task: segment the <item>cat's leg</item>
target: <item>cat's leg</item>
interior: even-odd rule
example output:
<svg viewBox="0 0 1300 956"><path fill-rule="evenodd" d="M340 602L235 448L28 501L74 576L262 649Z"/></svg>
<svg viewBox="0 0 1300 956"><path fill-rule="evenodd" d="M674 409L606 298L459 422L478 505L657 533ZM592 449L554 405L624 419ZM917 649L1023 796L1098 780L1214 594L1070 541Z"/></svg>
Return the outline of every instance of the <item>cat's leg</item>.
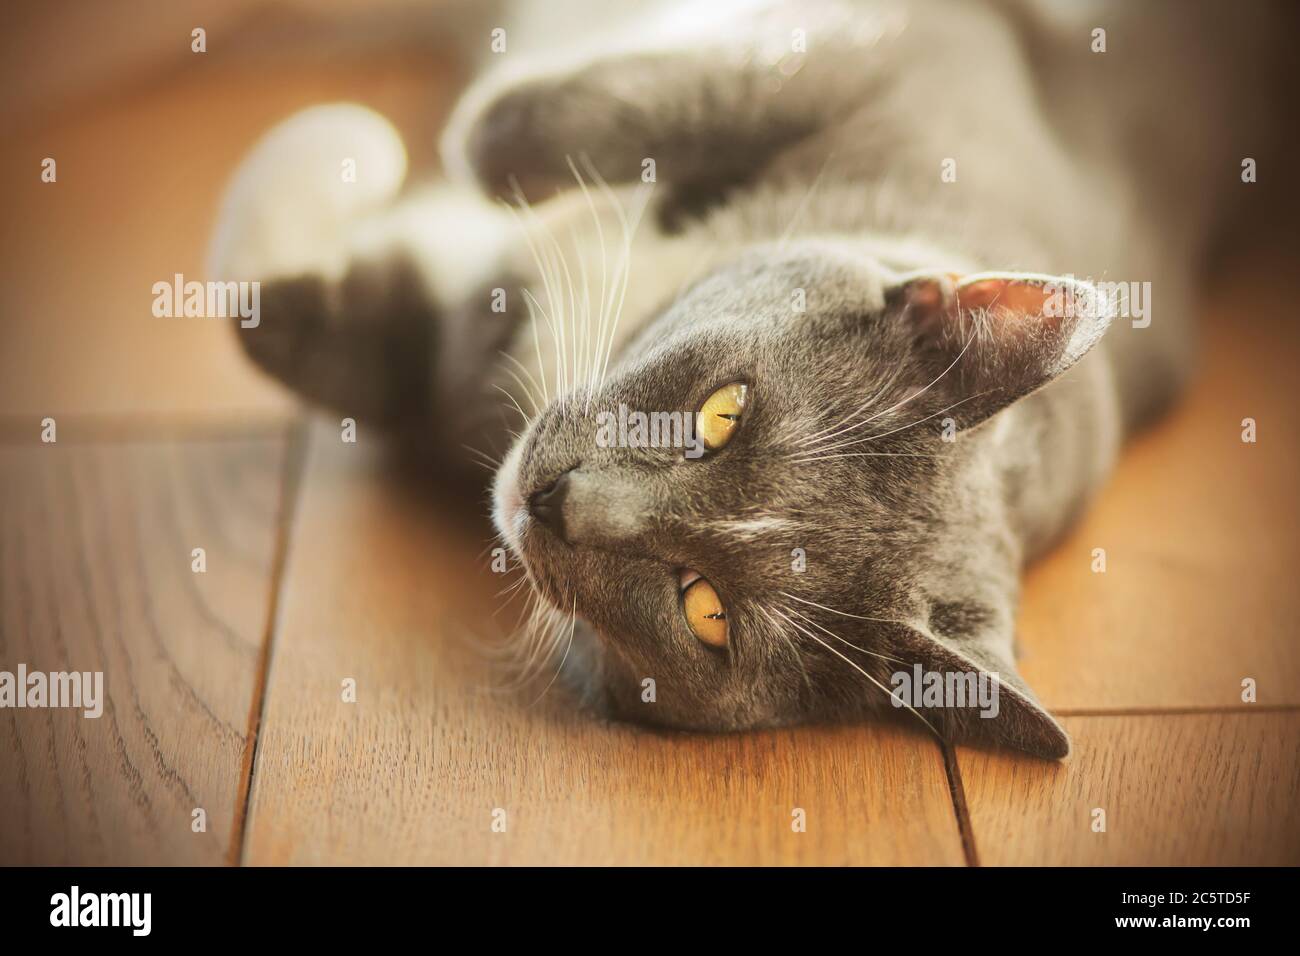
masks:
<svg viewBox="0 0 1300 956"><path fill-rule="evenodd" d="M501 56L502 67L476 83L463 98L443 137L443 154L450 174L476 181L489 195L512 195L517 189L534 202L574 185L571 160L584 169L584 158L610 183L636 183L652 176L661 187L660 222L672 231L738 192L763 184L809 187L833 166L830 177L888 193L929 193L935 181L928 171L960 141L969 166L985 172L981 203L994 215L1026 193L1025 183L1000 160L1008 150L1031 159L1010 169L1038 168L1049 181L1059 173L1059 150L1043 136L1036 96L1014 34L997 11L982 4L954 5L933 16L891 2L868 5L816 0L793 4L759 2L722 23L702 23L714 10L692 10L687 28L659 33L649 24L632 40L612 40L594 54L549 62Z"/></svg>
<svg viewBox="0 0 1300 956"><path fill-rule="evenodd" d="M707 203L713 195L745 181L780 152L859 104L879 77L870 60L852 55L854 42L866 49L887 23L875 24L858 12L848 45L833 38L848 36L837 18L846 15L841 5L812 3L797 10L779 6L711 28L704 24L682 36L645 26L645 36L627 46L612 40L610 53L557 63L509 63L474 86L463 99L443 138L444 159L449 171L476 180L488 194L510 197L517 188L534 202L575 184L570 162L587 160L610 182L637 182L650 174L673 189L683 202ZM807 53L806 33L817 36L819 55Z"/></svg>
<svg viewBox="0 0 1300 956"><path fill-rule="evenodd" d="M211 279L258 283L258 315L239 323L239 341L256 364L313 402L358 420L385 427L456 433L464 425L452 420L473 407L461 392L473 387L511 329L511 317L490 309L490 287L499 282L503 243L508 227L504 214L469 190L445 184L403 194L406 156L399 136L383 118L358 106L336 105L313 108L291 118L265 136L237 171L224 199L208 265Z"/></svg>

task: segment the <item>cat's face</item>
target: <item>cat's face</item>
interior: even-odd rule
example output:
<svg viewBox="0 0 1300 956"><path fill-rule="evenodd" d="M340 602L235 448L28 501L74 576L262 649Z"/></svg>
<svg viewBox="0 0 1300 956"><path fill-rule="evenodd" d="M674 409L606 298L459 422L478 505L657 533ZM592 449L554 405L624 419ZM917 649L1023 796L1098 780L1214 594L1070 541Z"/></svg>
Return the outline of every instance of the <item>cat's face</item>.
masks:
<svg viewBox="0 0 1300 956"><path fill-rule="evenodd" d="M496 478L494 518L547 603L590 624L596 642L574 654L612 711L638 720L701 729L736 729L856 712L888 704L886 675L912 663L916 631L939 613L966 631L1008 624L1011 597L959 579L981 563L995 579L1011 557L980 533L980 470L952 435L1001 407L980 393L978 378L948 369L962 344L908 305L902 290L930 295L940 287L928 283L899 286L891 269L813 242L785 250L763 249L710 276L665 310L598 387L559 398L539 415L512 449ZM679 447L645 447L628 412L724 415L721 421L701 421ZM645 679L654 680L654 702L647 701ZM612 422L628 422L627 441ZM693 438L712 439L704 452Z"/></svg>

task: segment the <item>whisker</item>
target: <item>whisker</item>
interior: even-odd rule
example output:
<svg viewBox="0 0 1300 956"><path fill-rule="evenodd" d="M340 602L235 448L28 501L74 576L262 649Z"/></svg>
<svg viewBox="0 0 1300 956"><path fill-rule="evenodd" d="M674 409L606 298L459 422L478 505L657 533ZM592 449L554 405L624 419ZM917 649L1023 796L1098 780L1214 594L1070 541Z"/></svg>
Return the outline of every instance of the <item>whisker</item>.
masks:
<svg viewBox="0 0 1300 956"><path fill-rule="evenodd" d="M499 385L494 384L494 388L501 392L511 403L525 422L530 421L530 417L522 408L511 392Z"/></svg>
<svg viewBox="0 0 1300 956"><path fill-rule="evenodd" d="M763 605L756 605L757 609L769 622L773 627L774 631L785 641L799 667L804 683L810 692L814 690L812 682L805 663L795 642L769 611Z"/></svg>
<svg viewBox="0 0 1300 956"><path fill-rule="evenodd" d="M806 636L810 638L851 666L892 699L902 699L896 697L862 667L826 642L787 617L786 621ZM936 737L942 738L938 731L928 720L909 704L904 701L903 706L925 724Z"/></svg>
<svg viewBox="0 0 1300 956"><path fill-rule="evenodd" d="M887 623L907 626L908 622L896 619L889 619L863 616L835 609L800 597L789 592L781 591L780 594L795 601L844 617L878 623Z"/></svg>
<svg viewBox="0 0 1300 956"><path fill-rule="evenodd" d="M567 329L563 315L567 311L560 279L560 269L564 271L570 293L572 293L572 283L563 254L555 237L527 200L513 177L510 184L520 209L526 214L533 227L546 241L541 249L534 243L531 230L524 227L524 236L539 270L549 309L544 310L555 347L554 359L557 385L560 392L567 393L570 389L567 347ZM524 289L525 297L536 301L529 290ZM518 220L519 216L513 208L507 205ZM560 268L555 264L558 257Z"/></svg>
<svg viewBox="0 0 1300 956"><path fill-rule="evenodd" d="M588 174L596 183L601 192L612 205L621 225L623 234L622 253L614 284L617 289L617 305L614 309L612 322L597 387L603 386L626 294L630 272L631 240L648 205L654 184L642 184L637 193L642 199L633 218L630 222L615 193L584 154L583 159L587 167ZM611 287L609 305L613 306L616 289Z"/></svg>
<svg viewBox="0 0 1300 956"><path fill-rule="evenodd" d="M597 360L602 351L604 340L608 311L605 306L607 291L607 252L603 226L590 191L570 156L566 156L566 161L574 175L585 200L597 233L597 239L601 254L601 285L599 301L599 314L595 348L592 353L592 362L589 372L589 381L594 381ZM589 291L588 292L588 315L590 314ZM588 404L592 394L588 392ZM589 411L589 403L586 410Z"/></svg>
<svg viewBox="0 0 1300 956"><path fill-rule="evenodd" d="M822 439L823 442L855 430L887 414L900 408L919 397L943 379L959 362L975 339L978 331L978 321L962 349L949 365L934 380L918 391L912 393L892 406L881 411L870 417L848 427L839 429Z"/></svg>
<svg viewBox="0 0 1300 956"><path fill-rule="evenodd" d="M552 344L555 348L552 356L553 368L557 389L557 398L567 392L567 383L560 364L559 334L556 321L537 299L530 289L524 288L521 293L529 310L532 323L535 331L537 324L537 316L539 312L546 322L546 328L550 332ZM545 362L538 348L538 366L544 371ZM537 341L535 336L535 349L537 346Z"/></svg>
<svg viewBox="0 0 1300 956"><path fill-rule="evenodd" d="M892 387L896 384L901 373L901 369L896 368L874 393L855 409L838 422L802 439L798 444L805 445L817 443L827 432L836 432L844 425L876 402Z"/></svg>
<svg viewBox="0 0 1300 956"><path fill-rule="evenodd" d="M521 574L515 581L498 591L496 597L500 598L508 594L512 594L518 591L521 586L527 581L527 577Z"/></svg>
<svg viewBox="0 0 1300 956"><path fill-rule="evenodd" d="M562 672L572 647L576 629L576 593L570 618L569 636L565 651L555 672L550 681L534 701L529 706L535 706L549 691Z"/></svg>
<svg viewBox="0 0 1300 956"><path fill-rule="evenodd" d="M521 576L518 582L504 589L496 595L498 599L504 598L491 616L495 619L522 595L526 595L530 593L526 589L522 589L521 585L527 580L526 576Z"/></svg>
<svg viewBox="0 0 1300 956"><path fill-rule="evenodd" d="M827 156L812 183L797 207L795 212L786 228L779 237L778 247L784 247L787 243L796 226L806 210L813 196L820 185L827 169L834 156L833 150Z"/></svg>
<svg viewBox="0 0 1300 956"><path fill-rule="evenodd" d="M462 448L469 452L475 457L473 463L486 468L490 473L494 473L499 467L500 463L482 450L469 445L462 443Z"/></svg>
<svg viewBox="0 0 1300 956"><path fill-rule="evenodd" d="M529 312L532 338L536 355L543 393L549 405L550 397L546 374L545 363L539 341L537 314L533 298L526 287L523 293ZM515 220L524 238L544 286L548 285L548 271L539 254L528 228L517 210L509 204L502 201L502 205ZM522 205L527 206L527 202L519 192L518 197ZM560 385L557 379L557 390Z"/></svg>
<svg viewBox="0 0 1300 956"><path fill-rule="evenodd" d="M564 356L566 390L571 392L577 384L578 365L576 349L578 328L575 323L576 311L574 307L576 300L571 272L562 248L545 223L539 220L547 240L550 244L563 274L564 286L560 287L557 275L557 286L561 289L562 300L558 309L558 324L561 332L560 349ZM569 335L571 325L575 326L573 330L572 342ZM567 299L562 296L567 290ZM573 368L569 367L571 357Z"/></svg>
<svg viewBox="0 0 1300 956"><path fill-rule="evenodd" d="M837 640L856 651L893 663L906 666L906 662L888 655L869 650L853 643L830 631L818 622L806 615L791 608L786 609L805 622Z"/></svg>
<svg viewBox="0 0 1300 956"><path fill-rule="evenodd" d="M575 364L580 364L581 370L580 385L587 386L595 379L593 367L591 282L587 271L586 258L580 245L577 224L570 221L568 232L570 244L577 260L579 272L579 286L582 291L582 312L575 341ZM585 185L570 156L566 153L565 160L580 189L584 189ZM592 390L587 387L583 414L589 414Z"/></svg>
<svg viewBox="0 0 1300 956"><path fill-rule="evenodd" d="M524 364L508 352L502 350L498 354L504 359L512 363L527 380L531 387L526 389L533 407L536 411L540 411L546 403L546 397L532 373Z"/></svg>
<svg viewBox="0 0 1300 956"><path fill-rule="evenodd" d="M531 591L533 602L529 618L520 635L519 650L516 656L518 674L511 686L518 689L534 681L546 661L554 651L558 636L558 631L563 619L559 612L542 601L536 591Z"/></svg>
<svg viewBox="0 0 1300 956"><path fill-rule="evenodd" d="M808 463L839 458L860 457L899 457L922 458L941 458L946 456L942 454L924 453L896 453L874 452L858 452L856 453L849 453L822 455L815 455L810 457L794 458L788 459L795 463Z"/></svg>
<svg viewBox="0 0 1300 956"><path fill-rule="evenodd" d="M815 451L832 451L845 447L886 437L909 429L932 419L965 403L992 393L998 389L989 389L966 397L922 418L905 425L899 426L888 431L869 436L846 440L829 445L820 444L816 446Z"/></svg>

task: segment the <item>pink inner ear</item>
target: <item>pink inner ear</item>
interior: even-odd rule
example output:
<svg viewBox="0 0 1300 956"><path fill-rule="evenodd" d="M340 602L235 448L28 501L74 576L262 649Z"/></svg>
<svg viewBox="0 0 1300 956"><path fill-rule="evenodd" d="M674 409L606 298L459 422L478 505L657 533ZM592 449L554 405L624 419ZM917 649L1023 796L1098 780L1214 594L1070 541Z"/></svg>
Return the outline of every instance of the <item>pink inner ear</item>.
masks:
<svg viewBox="0 0 1300 956"><path fill-rule="evenodd" d="M1044 313L1046 304L1049 297L1042 283L1005 279L989 278L958 286L957 293L960 307L964 309L1004 309L1017 314L1026 314L1040 318Z"/></svg>

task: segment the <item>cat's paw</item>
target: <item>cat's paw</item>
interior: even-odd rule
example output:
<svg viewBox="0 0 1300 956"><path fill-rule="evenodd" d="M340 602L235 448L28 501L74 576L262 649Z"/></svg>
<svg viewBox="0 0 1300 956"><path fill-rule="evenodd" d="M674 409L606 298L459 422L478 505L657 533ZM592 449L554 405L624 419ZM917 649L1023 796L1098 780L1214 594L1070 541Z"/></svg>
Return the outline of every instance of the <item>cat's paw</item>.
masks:
<svg viewBox="0 0 1300 956"><path fill-rule="evenodd" d="M532 202L550 198L556 191L578 187L572 163L586 176L588 161L610 182L629 181L639 174L646 130L634 106L611 94L607 64L599 64L569 74L537 75L513 82L490 81L471 90L458 107L442 140L443 164L455 178L476 183L488 195L510 200L519 190Z"/></svg>
<svg viewBox="0 0 1300 956"><path fill-rule="evenodd" d="M406 151L396 130L381 115L355 104L330 104L311 108L292 116L265 134L238 168L225 192L208 260L209 276L229 280L259 280L310 273L336 277L347 264L350 225L391 203L406 177Z"/></svg>

